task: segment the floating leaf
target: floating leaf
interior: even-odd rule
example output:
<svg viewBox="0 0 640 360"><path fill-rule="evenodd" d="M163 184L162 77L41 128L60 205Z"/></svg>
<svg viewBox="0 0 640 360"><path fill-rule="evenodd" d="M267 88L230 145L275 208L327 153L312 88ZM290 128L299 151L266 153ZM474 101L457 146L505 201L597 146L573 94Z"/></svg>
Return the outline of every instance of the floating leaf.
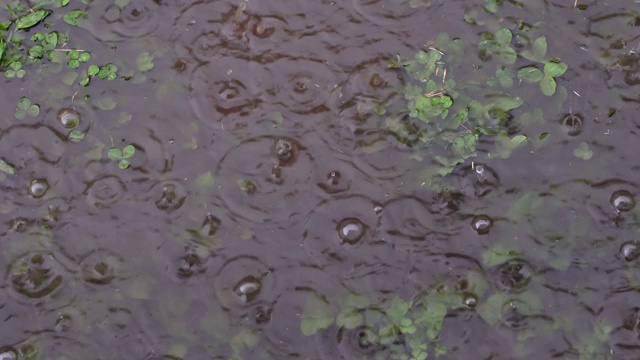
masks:
<svg viewBox="0 0 640 360"><path fill-rule="evenodd" d="M78 26L79 20L87 18L87 14L83 11L79 10L73 10L63 16L63 20L68 24L74 26Z"/></svg>
<svg viewBox="0 0 640 360"><path fill-rule="evenodd" d="M126 168L130 167L130 162L128 160L124 159L123 159L119 161L118 165L120 169L128 169Z"/></svg>
<svg viewBox="0 0 640 360"><path fill-rule="evenodd" d="M526 50L521 53L522 56L531 61L544 62L545 57L547 50L547 44L545 36L541 36L536 39L533 43L530 50Z"/></svg>
<svg viewBox="0 0 640 360"><path fill-rule="evenodd" d="M40 22L50 14L48 11L40 9L23 16L19 17L15 22L16 28L19 29L26 29L30 28L34 26Z"/></svg>
<svg viewBox="0 0 640 360"><path fill-rule="evenodd" d="M116 161L122 160L123 159L123 155L122 150L115 147L113 147L109 149L107 154L110 159Z"/></svg>
<svg viewBox="0 0 640 360"><path fill-rule="evenodd" d="M499 94L489 97L493 100L493 104L498 108L502 110L507 111L517 108L523 105L524 101L520 98L504 93Z"/></svg>
<svg viewBox="0 0 640 360"><path fill-rule="evenodd" d="M339 327L343 327L347 329L354 329L364 323L364 319L361 313L356 309L348 309L338 314L336 318L336 325Z"/></svg>
<svg viewBox="0 0 640 360"><path fill-rule="evenodd" d="M540 82L540 87L544 95L548 96L552 96L555 93L556 89L556 83L553 77L544 75Z"/></svg>
<svg viewBox="0 0 640 360"><path fill-rule="evenodd" d="M553 78L558 77L564 74L566 71L568 67L565 63L547 62L544 66L544 73L546 76L555 77Z"/></svg>
<svg viewBox="0 0 640 360"><path fill-rule="evenodd" d="M502 28L495 33L495 41L504 46L505 45L509 45L512 39L512 33L509 29L505 28Z"/></svg>
<svg viewBox="0 0 640 360"><path fill-rule="evenodd" d="M97 75L100 70L100 68L96 65L90 65L87 70L88 75L91 76Z"/></svg>
<svg viewBox="0 0 640 360"><path fill-rule="evenodd" d="M505 134L496 137L496 143L497 147L496 152L496 156L504 159L509 157L513 151L520 146L524 144L527 139L526 135L517 135L511 138L510 138Z"/></svg>
<svg viewBox="0 0 640 360"><path fill-rule="evenodd" d="M15 175L17 172L14 166L8 163L1 159L0 160L0 171L10 175Z"/></svg>
<svg viewBox="0 0 640 360"><path fill-rule="evenodd" d="M215 183L214 178L210 170L207 172L200 175L196 178L195 182L198 188L203 189L209 189L213 187Z"/></svg>
<svg viewBox="0 0 640 360"><path fill-rule="evenodd" d="M513 85L513 79L512 81L510 70L504 66L501 66L496 72L496 78L498 82L502 87L507 88L511 88Z"/></svg>
<svg viewBox="0 0 640 360"><path fill-rule="evenodd" d="M141 72L145 72L151 70L154 66L154 62L153 64L154 57L147 52L142 52L144 53L139 54L136 59L136 65L137 69Z"/></svg>
<svg viewBox="0 0 640 360"><path fill-rule="evenodd" d="M505 262L518 257L522 254L514 250L508 248L502 245L495 245L494 247L485 251L482 255L483 264L486 266L494 266Z"/></svg>
<svg viewBox="0 0 640 360"><path fill-rule="evenodd" d="M543 72L541 71L537 68L533 66L529 66L520 69L517 75L519 79L532 83L539 82L544 76Z"/></svg>
<svg viewBox="0 0 640 360"><path fill-rule="evenodd" d="M73 130L69 132L68 139L73 142L79 142L84 139L85 135L85 133L81 131L77 130Z"/></svg>
<svg viewBox="0 0 640 360"><path fill-rule="evenodd" d="M122 158L127 159L127 158L131 158L135 153L135 147L132 145L126 145L122 150Z"/></svg>
<svg viewBox="0 0 640 360"><path fill-rule="evenodd" d="M593 154L593 153L589 148L588 144L584 141L580 143L576 149L574 149L573 153L575 156L584 160L588 160L592 158Z"/></svg>
<svg viewBox="0 0 640 360"><path fill-rule="evenodd" d="M334 322L334 315L333 317L331 306L314 295L309 297L303 312L301 315L302 320L301 323L301 331L306 336L312 335L321 330L330 327Z"/></svg>

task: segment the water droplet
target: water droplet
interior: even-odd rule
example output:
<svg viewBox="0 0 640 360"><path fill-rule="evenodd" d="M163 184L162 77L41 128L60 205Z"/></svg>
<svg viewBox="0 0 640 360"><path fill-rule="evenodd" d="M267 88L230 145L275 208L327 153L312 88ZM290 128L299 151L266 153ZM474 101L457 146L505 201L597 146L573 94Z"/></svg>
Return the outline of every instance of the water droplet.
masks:
<svg viewBox="0 0 640 360"><path fill-rule="evenodd" d="M583 128L584 121L582 115L569 113L562 118L560 122L562 126L566 132L569 136L576 136L580 134Z"/></svg>
<svg viewBox="0 0 640 360"><path fill-rule="evenodd" d="M204 263L200 257L196 254L192 253L188 253L180 258L179 262L180 264L177 271L177 275L179 279L185 280L191 278L200 274L204 273L207 269L204 265Z"/></svg>
<svg viewBox="0 0 640 360"><path fill-rule="evenodd" d="M162 193L159 199L155 203L156 207L161 210L167 213L171 213L180 208L184 203L186 199L186 193L183 187L178 183L168 182L161 185L161 189Z"/></svg>
<svg viewBox="0 0 640 360"><path fill-rule="evenodd" d="M271 320L272 308L267 304L258 304L251 309L249 313L250 318L257 324L260 325L267 324Z"/></svg>
<svg viewBox="0 0 640 360"><path fill-rule="evenodd" d="M503 325L511 329L521 329L527 326L528 322L528 316L522 311L528 308L527 304L526 304L521 301L517 300L507 301L503 306L501 317Z"/></svg>
<svg viewBox="0 0 640 360"><path fill-rule="evenodd" d="M59 121L64 127L68 129L72 129L76 127L80 124L80 117L79 113L72 109L63 109L58 112L57 117Z"/></svg>
<svg viewBox="0 0 640 360"><path fill-rule="evenodd" d="M354 218L348 218L339 222L337 226L337 230L340 238L343 242L353 245L362 239L364 235L366 230L366 226L359 220Z"/></svg>
<svg viewBox="0 0 640 360"><path fill-rule="evenodd" d="M341 175L339 172L335 171L331 171L327 176L327 185L331 187L334 187L338 185L341 177Z"/></svg>
<svg viewBox="0 0 640 360"><path fill-rule="evenodd" d="M64 315L60 315L56 321L55 326L55 330L59 332L63 332L67 331L71 328L72 324L72 320L70 316L65 314Z"/></svg>
<svg viewBox="0 0 640 360"><path fill-rule="evenodd" d="M49 186L46 180L40 179L34 179L36 180L32 180L29 186L29 192L33 198L40 198L45 195L46 191L48 190Z"/></svg>
<svg viewBox="0 0 640 360"><path fill-rule="evenodd" d="M633 195L629 192L625 190L620 190L613 193L610 199L610 203L617 212L624 212L629 211L635 207L635 201Z"/></svg>
<svg viewBox="0 0 640 360"><path fill-rule="evenodd" d="M261 287L261 280L253 276L247 276L240 280L236 285L233 290L239 297L243 303L247 303L252 301L259 295Z"/></svg>
<svg viewBox="0 0 640 360"><path fill-rule="evenodd" d="M106 285L111 283L119 276L124 263L124 260L118 255L106 250L100 249L92 252L83 259L81 263L81 276L83 281L96 285Z"/></svg>
<svg viewBox="0 0 640 360"><path fill-rule="evenodd" d="M485 215L479 215L474 217L471 224L474 231L481 235L489 233L489 231L492 226L493 222L491 218Z"/></svg>
<svg viewBox="0 0 640 360"><path fill-rule="evenodd" d="M379 215L383 210L383 206L379 204L374 204L373 211L374 209L375 214Z"/></svg>
<svg viewBox="0 0 640 360"><path fill-rule="evenodd" d="M504 287L511 290L518 291L524 290L528 285L532 275L533 275L533 270L527 263L521 260L515 259L502 264L498 269L499 283Z"/></svg>
<svg viewBox="0 0 640 360"><path fill-rule="evenodd" d="M350 331L348 340L350 347L354 349L358 354L365 355L373 355L377 353L381 350L381 345L379 341L379 337L376 330L369 326L360 326Z"/></svg>
<svg viewBox="0 0 640 360"><path fill-rule="evenodd" d="M622 245L620 249L620 253L624 258L627 262L633 261L639 257L640 255L640 246L638 246L638 243L634 241L629 241L631 242L626 242Z"/></svg>
<svg viewBox="0 0 640 360"><path fill-rule="evenodd" d="M179 73L183 72L187 69L187 65L186 61L182 60L183 59L179 59L175 61L172 67L172 69Z"/></svg>
<svg viewBox="0 0 640 360"><path fill-rule="evenodd" d="M294 141L282 138L277 140L274 146L274 152L279 162L279 166L287 166L292 165L295 161L297 157L299 151L299 147Z"/></svg>

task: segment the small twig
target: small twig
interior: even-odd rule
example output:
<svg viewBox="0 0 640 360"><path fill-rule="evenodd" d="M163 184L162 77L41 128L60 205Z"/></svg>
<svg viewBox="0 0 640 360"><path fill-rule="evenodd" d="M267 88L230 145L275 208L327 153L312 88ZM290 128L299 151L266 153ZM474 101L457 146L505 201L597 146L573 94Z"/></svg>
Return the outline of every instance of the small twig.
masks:
<svg viewBox="0 0 640 360"><path fill-rule="evenodd" d="M53 49L53 51L66 52L75 51L80 52L84 52L87 50L79 49L63 49L57 48L59 49Z"/></svg>

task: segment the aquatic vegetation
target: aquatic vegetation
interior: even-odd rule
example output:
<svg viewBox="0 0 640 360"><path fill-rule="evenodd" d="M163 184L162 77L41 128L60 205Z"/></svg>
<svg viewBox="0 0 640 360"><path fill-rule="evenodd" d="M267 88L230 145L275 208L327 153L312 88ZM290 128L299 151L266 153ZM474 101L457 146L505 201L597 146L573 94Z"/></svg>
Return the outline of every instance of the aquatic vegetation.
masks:
<svg viewBox="0 0 640 360"><path fill-rule="evenodd" d="M39 105L32 103L30 99L26 97L23 97L17 101L17 109L15 113L16 119L21 120L28 116L32 117L36 117L40 114L40 109Z"/></svg>
<svg viewBox="0 0 640 360"><path fill-rule="evenodd" d="M132 145L127 145L120 149L116 147L113 147L109 149L107 154L110 159L114 161L118 161L118 166L122 169L126 169L130 166L130 162L128 159L132 157L135 153L135 147Z"/></svg>

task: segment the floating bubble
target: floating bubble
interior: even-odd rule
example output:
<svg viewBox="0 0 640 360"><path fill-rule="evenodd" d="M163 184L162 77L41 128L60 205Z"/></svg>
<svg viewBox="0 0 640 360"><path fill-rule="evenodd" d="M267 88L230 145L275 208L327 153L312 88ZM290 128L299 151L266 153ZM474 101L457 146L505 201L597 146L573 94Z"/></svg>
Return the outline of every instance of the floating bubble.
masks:
<svg viewBox="0 0 640 360"><path fill-rule="evenodd" d="M560 122L560 123L566 132L569 136L575 136L579 135L582 131L584 124L584 118L581 116L583 115L570 113L565 115L564 115Z"/></svg>
<svg viewBox="0 0 640 360"><path fill-rule="evenodd" d="M468 293L463 295L463 302L465 306L471 309L475 308L477 306L478 300L477 296L473 294Z"/></svg>
<svg viewBox="0 0 640 360"><path fill-rule="evenodd" d="M34 179L36 180L32 180L29 186L29 192L32 197L36 198L40 198L44 196L46 192L49 188L49 186L46 180L42 179Z"/></svg>
<svg viewBox="0 0 640 360"><path fill-rule="evenodd" d="M630 262L636 260L640 255L640 247L637 242L633 241L628 241L630 242L626 242L621 246L620 251L620 253L626 261Z"/></svg>
<svg viewBox="0 0 640 360"><path fill-rule="evenodd" d="M366 227L361 221L355 218L348 218L340 221L337 226L338 235L343 242L353 245L360 241L365 235Z"/></svg>
<svg viewBox="0 0 640 360"><path fill-rule="evenodd" d="M635 201L633 195L629 192L625 190L614 191L610 199L610 203L617 212L624 212L629 211L635 207Z"/></svg>
<svg viewBox="0 0 640 360"><path fill-rule="evenodd" d="M247 276L239 281L236 285L233 290L243 303L248 303L252 301L257 298L260 293L261 285L261 280L253 276Z"/></svg>
<svg viewBox="0 0 640 360"><path fill-rule="evenodd" d="M80 123L80 116L78 112L72 109L63 109L58 112L57 117L59 121L65 128L70 129L76 128Z"/></svg>
<svg viewBox="0 0 640 360"><path fill-rule="evenodd" d="M499 283L505 288L516 291L522 291L527 287L533 274L533 271L530 265L522 260L514 259L502 264L498 269Z"/></svg>
<svg viewBox="0 0 640 360"><path fill-rule="evenodd" d="M0 350L0 360L14 360L18 359L16 350L10 347L2 347Z"/></svg>
<svg viewBox="0 0 640 360"><path fill-rule="evenodd" d="M471 224L474 231L481 235L489 233L489 231L493 224L493 222L491 218L485 215L477 215L479 216L475 216L472 220L472 224Z"/></svg>
<svg viewBox="0 0 640 360"><path fill-rule="evenodd" d="M218 299L225 308L230 308L236 306L249 308L249 304L253 305L254 302L259 301L271 300L274 283L274 279L272 271L254 257L244 256L240 256L226 262L222 268L216 275L214 281L214 286Z"/></svg>

